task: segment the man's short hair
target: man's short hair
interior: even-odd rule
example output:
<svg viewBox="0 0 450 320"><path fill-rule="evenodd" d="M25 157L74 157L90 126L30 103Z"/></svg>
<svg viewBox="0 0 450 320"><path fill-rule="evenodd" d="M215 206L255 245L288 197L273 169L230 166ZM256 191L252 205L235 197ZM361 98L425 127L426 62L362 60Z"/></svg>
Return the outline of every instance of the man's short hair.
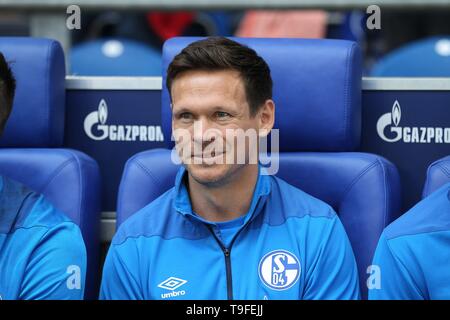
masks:
<svg viewBox="0 0 450 320"><path fill-rule="evenodd" d="M188 71L201 70L210 71L233 70L238 71L245 87L246 98L250 108L250 114L254 116L267 99L272 99L272 87L273 85L269 67L262 57L261 57L252 49L237 42L224 37L211 37L194 42L190 44L174 57L168 68L167 72L166 85L170 95L173 82L180 74Z"/></svg>
<svg viewBox="0 0 450 320"><path fill-rule="evenodd" d="M11 70L2 53L0 51L0 136L3 132L4 128L12 110L12 108L16 86L16 82Z"/></svg>

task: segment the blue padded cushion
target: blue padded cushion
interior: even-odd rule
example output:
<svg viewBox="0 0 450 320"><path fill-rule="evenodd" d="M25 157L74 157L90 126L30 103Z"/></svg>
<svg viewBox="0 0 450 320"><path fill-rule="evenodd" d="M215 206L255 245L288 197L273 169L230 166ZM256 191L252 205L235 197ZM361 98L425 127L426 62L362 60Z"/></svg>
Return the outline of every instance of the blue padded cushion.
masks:
<svg viewBox="0 0 450 320"><path fill-rule="evenodd" d="M361 127L361 54L358 45L354 42L344 40L314 39L230 38L254 49L269 64L274 85L273 96L276 105L275 128L280 129L280 151L346 151L353 150L359 146ZM162 103L162 123L165 136L171 138L171 119L170 98L165 83L167 68L174 56L190 43L203 38L189 37L179 37L166 40L163 49L163 80ZM173 146L173 142L167 138L169 148Z"/></svg>
<svg viewBox="0 0 450 320"><path fill-rule="evenodd" d="M427 171L427 175L422 195L422 199L426 197L441 187L445 184L450 182L450 156L448 156L443 158L436 161L430 165Z"/></svg>
<svg viewBox="0 0 450 320"><path fill-rule="evenodd" d="M67 149L52 149L36 148L22 149L8 148L0 150L0 175L8 177L29 187L38 193L42 194L57 208L63 212L80 227L86 246L88 257L88 268L86 282L85 297L94 298L97 293L98 255L99 251L100 191L100 179L98 165L93 159L78 151Z"/></svg>
<svg viewBox="0 0 450 320"><path fill-rule="evenodd" d="M59 43L55 40L25 37L0 37L0 50L9 62L17 82L17 86L12 113L8 121L3 135L0 139L0 146L5 147L56 147L62 145L64 133L65 101L65 70L64 53Z"/></svg>
<svg viewBox="0 0 450 320"><path fill-rule="evenodd" d="M154 149L138 153L132 157L126 162L119 187L117 207L117 220L116 229L130 216L158 197L174 185L176 173L179 167L170 160L170 151L167 149Z"/></svg>

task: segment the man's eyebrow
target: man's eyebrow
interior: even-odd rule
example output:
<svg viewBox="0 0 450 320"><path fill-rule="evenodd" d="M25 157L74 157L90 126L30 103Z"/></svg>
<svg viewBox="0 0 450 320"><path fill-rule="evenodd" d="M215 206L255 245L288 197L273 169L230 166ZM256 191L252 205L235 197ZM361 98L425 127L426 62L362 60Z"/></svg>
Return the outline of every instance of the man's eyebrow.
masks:
<svg viewBox="0 0 450 320"><path fill-rule="evenodd" d="M218 106L214 106L210 109L215 111L220 110L234 110L234 108L230 106L224 105L216 105Z"/></svg>
<svg viewBox="0 0 450 320"><path fill-rule="evenodd" d="M185 107L181 107L177 108L176 109L172 107L172 109L173 113L177 114L187 112L192 112L189 108Z"/></svg>
<svg viewBox="0 0 450 320"><path fill-rule="evenodd" d="M233 111L236 109L232 107L224 105L217 105L209 108L207 109L210 111L223 111L221 110ZM174 114L180 114L178 113L188 112L193 113L193 110L190 108L184 106L175 108L174 107L172 104L172 110Z"/></svg>

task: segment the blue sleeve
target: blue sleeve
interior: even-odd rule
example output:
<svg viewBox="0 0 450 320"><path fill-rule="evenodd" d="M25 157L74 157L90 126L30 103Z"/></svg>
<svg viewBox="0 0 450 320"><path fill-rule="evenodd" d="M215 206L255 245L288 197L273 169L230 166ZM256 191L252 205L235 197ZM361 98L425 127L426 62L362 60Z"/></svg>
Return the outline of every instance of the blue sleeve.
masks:
<svg viewBox="0 0 450 320"><path fill-rule="evenodd" d="M355 258L349 241L345 231L337 215L335 215L324 228L314 230L315 236L321 238L320 247L314 250L317 254L312 264L311 270L307 270L305 292L303 298L309 300L345 300L360 299L358 273Z"/></svg>
<svg viewBox="0 0 450 320"><path fill-rule="evenodd" d="M107 255L103 269L102 284L101 283L100 298L102 300L140 300L144 299L139 283L139 273L138 259L135 259L133 252L136 252L130 243L125 243L118 245L113 243L110 247Z"/></svg>
<svg viewBox="0 0 450 320"><path fill-rule="evenodd" d="M21 291L19 299L28 300L76 300L83 299L85 283L86 263L86 251L80 230L77 225L71 222L63 222L51 228L43 235L33 253L29 258L22 282Z"/></svg>
<svg viewBox="0 0 450 320"><path fill-rule="evenodd" d="M372 265L378 267L380 279L379 285L369 288L369 300L395 300L414 299L412 300L424 299L420 289L419 289L413 276L406 266L409 264L401 261L398 255L392 249L388 241L383 233L379 241L374 257Z"/></svg>

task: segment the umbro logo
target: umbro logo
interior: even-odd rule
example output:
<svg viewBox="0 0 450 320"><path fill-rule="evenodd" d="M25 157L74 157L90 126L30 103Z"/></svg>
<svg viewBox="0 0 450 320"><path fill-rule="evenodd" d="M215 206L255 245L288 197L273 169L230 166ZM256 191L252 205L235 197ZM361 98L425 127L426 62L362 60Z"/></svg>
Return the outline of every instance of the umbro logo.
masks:
<svg viewBox="0 0 450 320"><path fill-rule="evenodd" d="M174 290L180 287L186 283L187 281L185 280L173 277L170 277L159 284L158 287L169 290Z"/></svg>
<svg viewBox="0 0 450 320"><path fill-rule="evenodd" d="M181 295L185 295L187 293L183 290L178 291L174 291L184 285L188 281L179 278L173 277L169 277L169 278L165 280L158 285L158 287L164 289L172 291L170 292L161 294L161 298L165 299L167 298L176 297Z"/></svg>

